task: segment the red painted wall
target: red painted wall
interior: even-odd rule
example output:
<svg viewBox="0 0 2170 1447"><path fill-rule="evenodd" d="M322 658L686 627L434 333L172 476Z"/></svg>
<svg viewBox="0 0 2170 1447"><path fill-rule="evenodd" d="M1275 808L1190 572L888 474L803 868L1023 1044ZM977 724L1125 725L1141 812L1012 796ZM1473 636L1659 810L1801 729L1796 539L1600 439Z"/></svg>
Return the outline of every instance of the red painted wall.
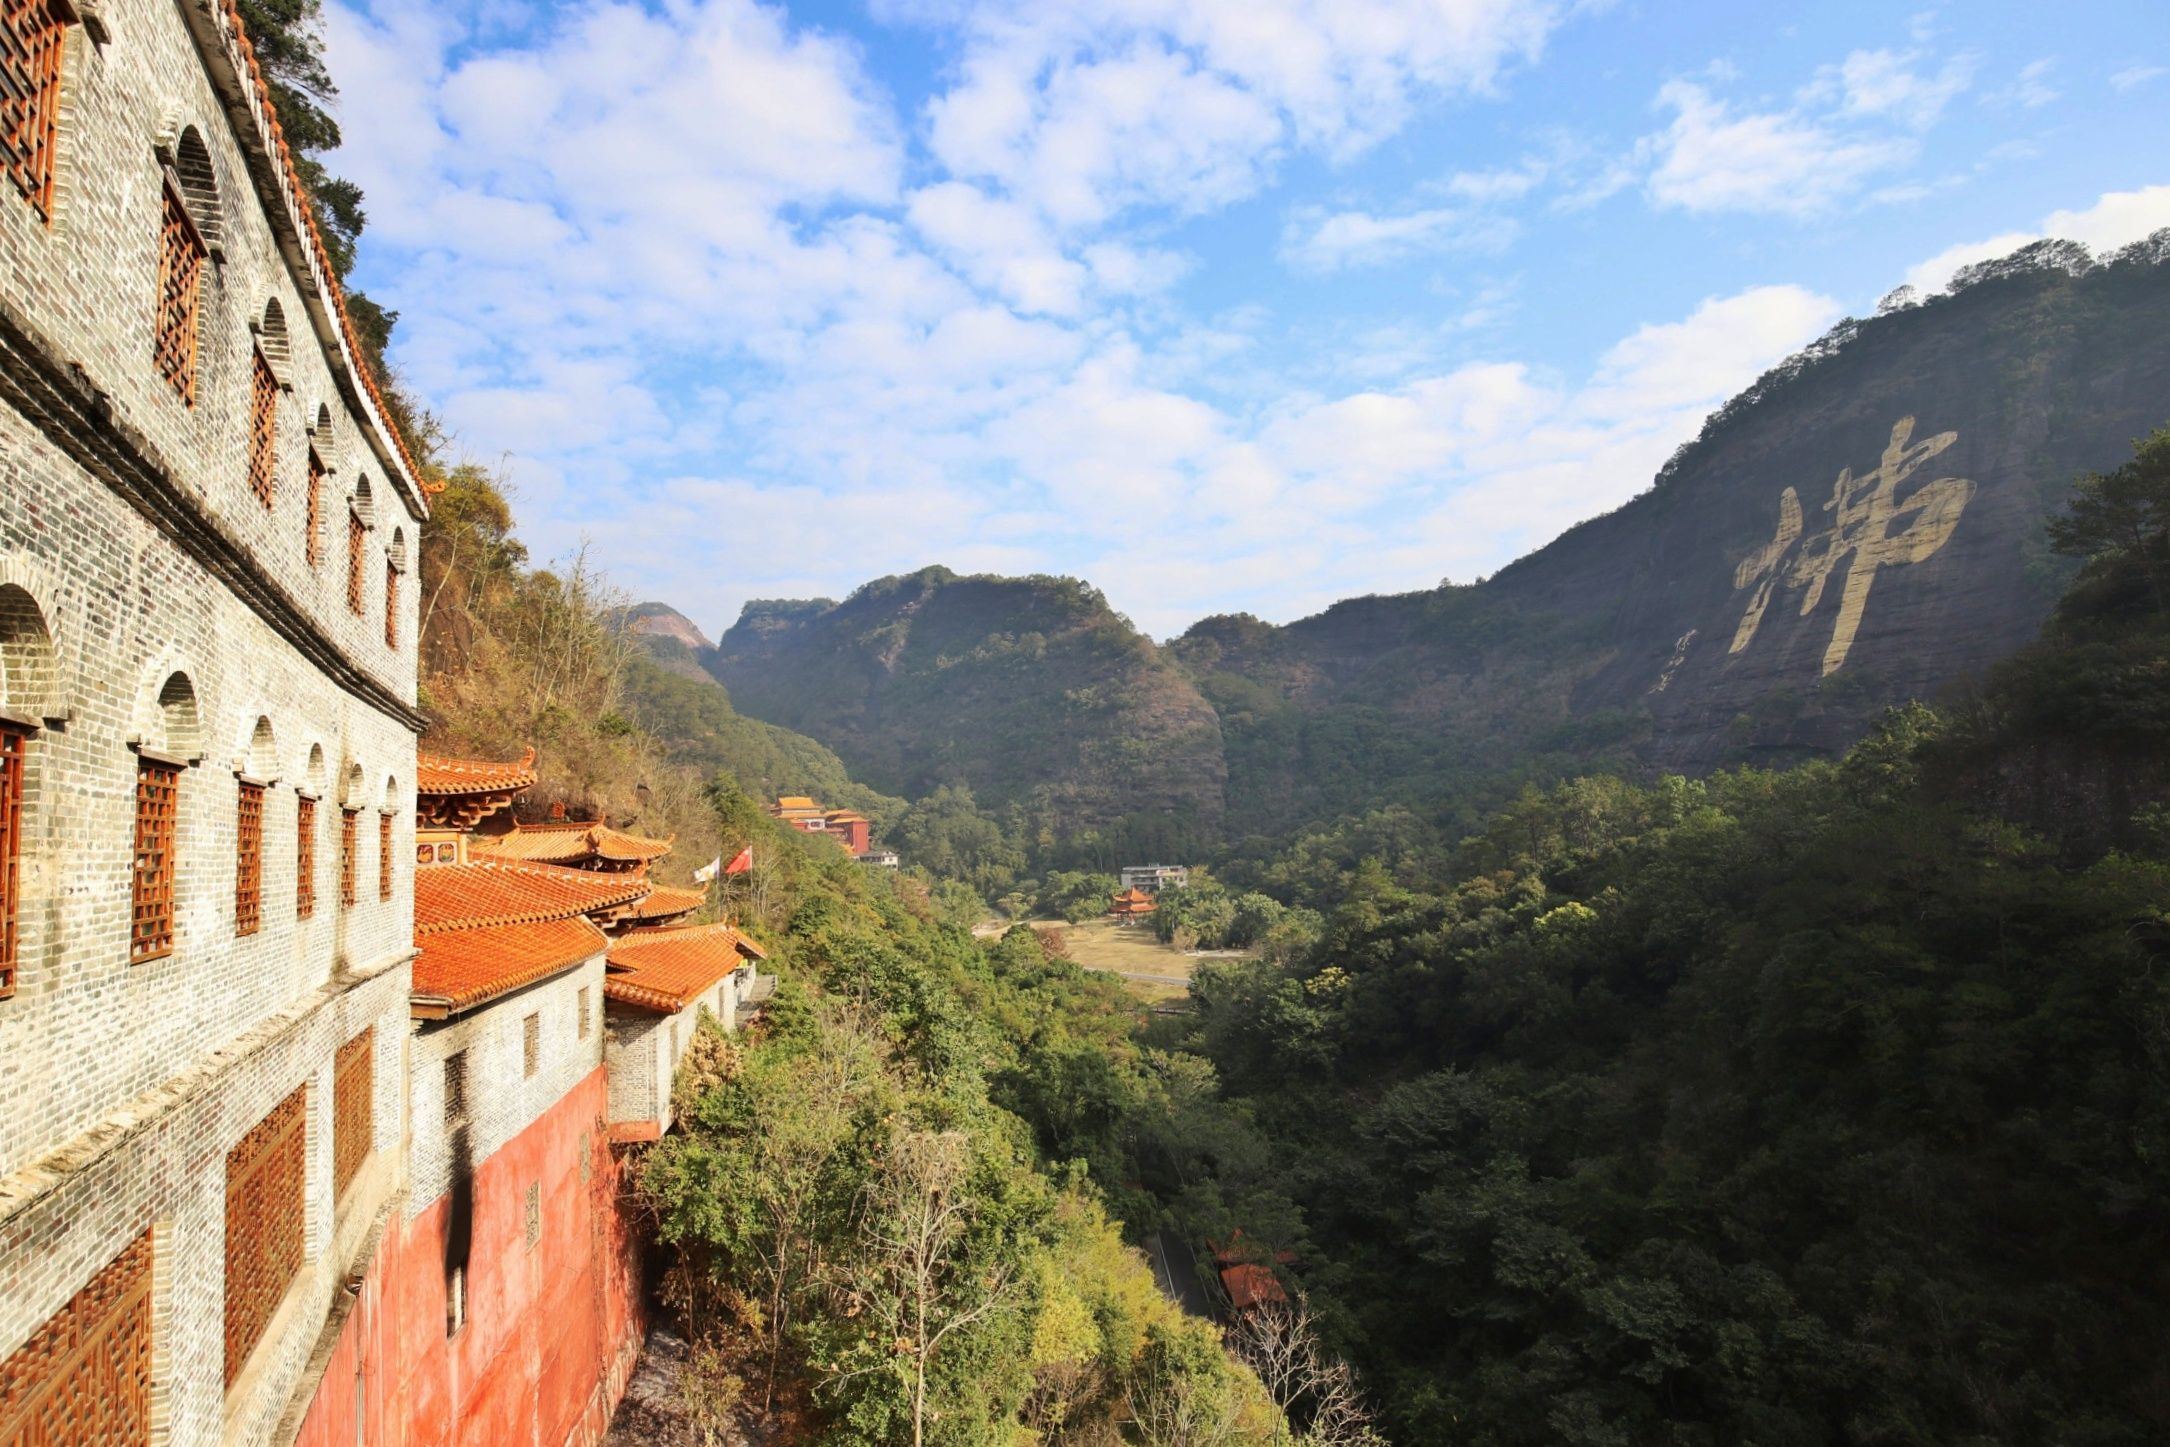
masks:
<svg viewBox="0 0 2170 1447"><path fill-rule="evenodd" d="M620 1173L607 1138L605 1073L598 1068L552 1109L481 1164L475 1174L465 1327L450 1338L444 1256L449 1199L440 1199L410 1222L390 1222L296 1440L299 1447L577 1447L599 1441L634 1366L645 1329L639 1242L619 1205ZM531 1183L540 1187L541 1234L533 1248L527 1244L527 1193Z"/></svg>

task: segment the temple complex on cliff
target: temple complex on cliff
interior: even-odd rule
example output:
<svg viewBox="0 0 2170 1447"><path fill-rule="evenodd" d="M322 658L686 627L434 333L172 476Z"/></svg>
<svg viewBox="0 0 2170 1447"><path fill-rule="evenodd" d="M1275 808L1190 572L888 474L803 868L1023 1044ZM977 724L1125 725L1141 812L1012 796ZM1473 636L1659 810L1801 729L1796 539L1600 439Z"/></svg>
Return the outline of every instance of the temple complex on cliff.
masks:
<svg viewBox="0 0 2170 1447"><path fill-rule="evenodd" d="M651 880L670 845L588 822L510 822L535 765L418 756L416 555L429 497L376 392L233 0L11 0L0 10L0 719L0 1443L66 1447L595 1442L630 1371L643 1330L639 1250L619 1189L628 1153L670 1128L669 1082L703 1011L730 1025L765 993L758 947L725 924L694 923L706 893Z"/></svg>

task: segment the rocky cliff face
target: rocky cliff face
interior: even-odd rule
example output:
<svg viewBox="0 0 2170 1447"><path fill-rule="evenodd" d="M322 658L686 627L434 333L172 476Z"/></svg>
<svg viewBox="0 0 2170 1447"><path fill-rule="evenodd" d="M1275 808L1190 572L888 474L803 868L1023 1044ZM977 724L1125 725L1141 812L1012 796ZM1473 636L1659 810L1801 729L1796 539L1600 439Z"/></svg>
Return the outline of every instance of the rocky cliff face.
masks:
<svg viewBox="0 0 2170 1447"><path fill-rule="evenodd" d="M1982 269L1955 293L1843 327L1724 408L1642 497L1576 528L1479 586L1351 601L1281 629L1235 618L1203 621L1170 647L1218 707L1229 743L1232 826L1267 830L1412 792L1430 802L1492 803L1519 778L1593 763L1698 771L1733 762L1783 762L1844 749L1888 705L1943 695L2035 635L2069 570L2044 549L2042 525L2078 473L2117 465L2138 436L2170 420L2170 236L2100 266L2057 246ZM1336 750L1357 752L1324 791L1308 782Z"/></svg>
<svg viewBox="0 0 2170 1447"><path fill-rule="evenodd" d="M983 805L1030 804L1038 823L1064 832L1105 827L1134 816L1179 818L1209 837L1220 828L1225 770L1217 717L1189 679L1090 588L1071 579L963 577L941 567L870 583L842 602L752 602L705 662L746 711L810 735L836 750L872 787L916 797L945 784L968 784Z"/></svg>
<svg viewBox="0 0 2170 1447"><path fill-rule="evenodd" d="M869 585L843 602L754 603L704 662L748 711L820 738L877 788L910 793L961 780L993 802L1039 797L1066 824L1172 809L1227 834L1272 833L1396 800L1445 810L1448 826L1473 820L1525 780L1591 767L1700 771L1734 762L1780 763L1843 750L1888 705L1940 696L2034 636L2069 571L2043 547L2043 526L2078 473L2117 465L2137 437L2170 420L2170 232L2105 264L2058 243L1980 269L1953 293L1843 327L1724 407L1640 498L1576 528L1480 585L1351 600L1283 628L1246 618L1208 618L1160 651L1072 580L963 578L939 569Z"/></svg>
<svg viewBox="0 0 2170 1447"><path fill-rule="evenodd" d="M645 638L672 640L697 654L709 651L714 646L701 630L682 614L665 604L651 602L637 605L626 611L626 627L632 632Z"/></svg>

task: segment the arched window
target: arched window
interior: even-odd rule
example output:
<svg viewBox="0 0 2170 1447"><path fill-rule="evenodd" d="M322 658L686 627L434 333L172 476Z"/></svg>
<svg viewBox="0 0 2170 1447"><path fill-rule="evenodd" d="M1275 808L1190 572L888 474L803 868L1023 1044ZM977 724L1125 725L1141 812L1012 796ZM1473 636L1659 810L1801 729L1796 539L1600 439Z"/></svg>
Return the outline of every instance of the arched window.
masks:
<svg viewBox="0 0 2170 1447"><path fill-rule="evenodd" d="M350 612L358 616L364 612L366 547L371 511L371 496L368 478L360 478L350 504L348 523L348 562L347 601Z"/></svg>
<svg viewBox="0 0 2170 1447"><path fill-rule="evenodd" d="M260 929L262 906L263 815L268 782L277 772L276 738L268 716L257 717L242 762L242 770L237 785L235 899L236 935L252 935Z"/></svg>
<svg viewBox="0 0 2170 1447"><path fill-rule="evenodd" d="M290 341L282 304L277 297L268 299L258 330L258 342L264 356L282 386L289 385Z"/></svg>
<svg viewBox="0 0 2170 1447"><path fill-rule="evenodd" d="M159 371L185 403L193 406L196 390L200 309L204 263L215 251L219 228L216 182L207 147L193 126L182 131L164 179L156 313L154 357Z"/></svg>
<svg viewBox="0 0 2170 1447"><path fill-rule="evenodd" d="M318 800L326 788L325 760L322 745L312 744L304 772L304 787L297 800L296 873L296 918L305 921L313 916L316 898L317 816Z"/></svg>
<svg viewBox="0 0 2170 1447"><path fill-rule="evenodd" d="M257 344L252 353L250 372L251 381L248 480L252 491L267 509L274 504L276 475L278 399L288 360L288 339L281 303L272 297L255 329Z"/></svg>
<svg viewBox="0 0 2170 1447"><path fill-rule="evenodd" d="M193 686L185 673L174 672L161 683L154 718L155 739L147 737L139 748L135 828L130 961L143 962L169 955L174 947L174 901L180 773L185 761L199 755L200 725Z"/></svg>
<svg viewBox="0 0 2170 1447"><path fill-rule="evenodd" d="M39 729L32 720L56 713L57 672L50 635L36 602L20 586L0 586L0 702L7 714L0 717L0 998L14 993L19 955L18 929L20 862L23 834L26 755Z"/></svg>

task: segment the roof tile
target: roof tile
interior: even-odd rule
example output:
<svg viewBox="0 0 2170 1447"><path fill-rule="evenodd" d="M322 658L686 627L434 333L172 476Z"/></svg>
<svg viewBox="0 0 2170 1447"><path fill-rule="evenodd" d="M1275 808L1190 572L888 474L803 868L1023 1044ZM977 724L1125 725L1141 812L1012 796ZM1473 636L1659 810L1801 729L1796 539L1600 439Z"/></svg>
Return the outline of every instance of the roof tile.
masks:
<svg viewBox="0 0 2170 1447"><path fill-rule="evenodd" d="M472 760L421 752L417 753L416 786L418 794L435 796L516 791L531 787L538 781L534 769L536 751L531 745L520 760L509 762Z"/></svg>
<svg viewBox="0 0 2170 1447"><path fill-rule="evenodd" d="M749 960L743 936L726 924L633 929L611 943L604 995L634 1006L668 1012L679 1011Z"/></svg>
<svg viewBox="0 0 2170 1447"><path fill-rule="evenodd" d="M635 875L598 873L543 864L471 856L466 863L434 866L415 871L415 929L418 939L449 930L565 919L623 906L643 898L651 889L646 879Z"/></svg>
<svg viewBox="0 0 2170 1447"><path fill-rule="evenodd" d="M610 942L594 924L582 917L447 930L420 939L421 952L414 964L412 990L418 1005L437 1005L449 1012L468 1009L554 975L604 951Z"/></svg>

